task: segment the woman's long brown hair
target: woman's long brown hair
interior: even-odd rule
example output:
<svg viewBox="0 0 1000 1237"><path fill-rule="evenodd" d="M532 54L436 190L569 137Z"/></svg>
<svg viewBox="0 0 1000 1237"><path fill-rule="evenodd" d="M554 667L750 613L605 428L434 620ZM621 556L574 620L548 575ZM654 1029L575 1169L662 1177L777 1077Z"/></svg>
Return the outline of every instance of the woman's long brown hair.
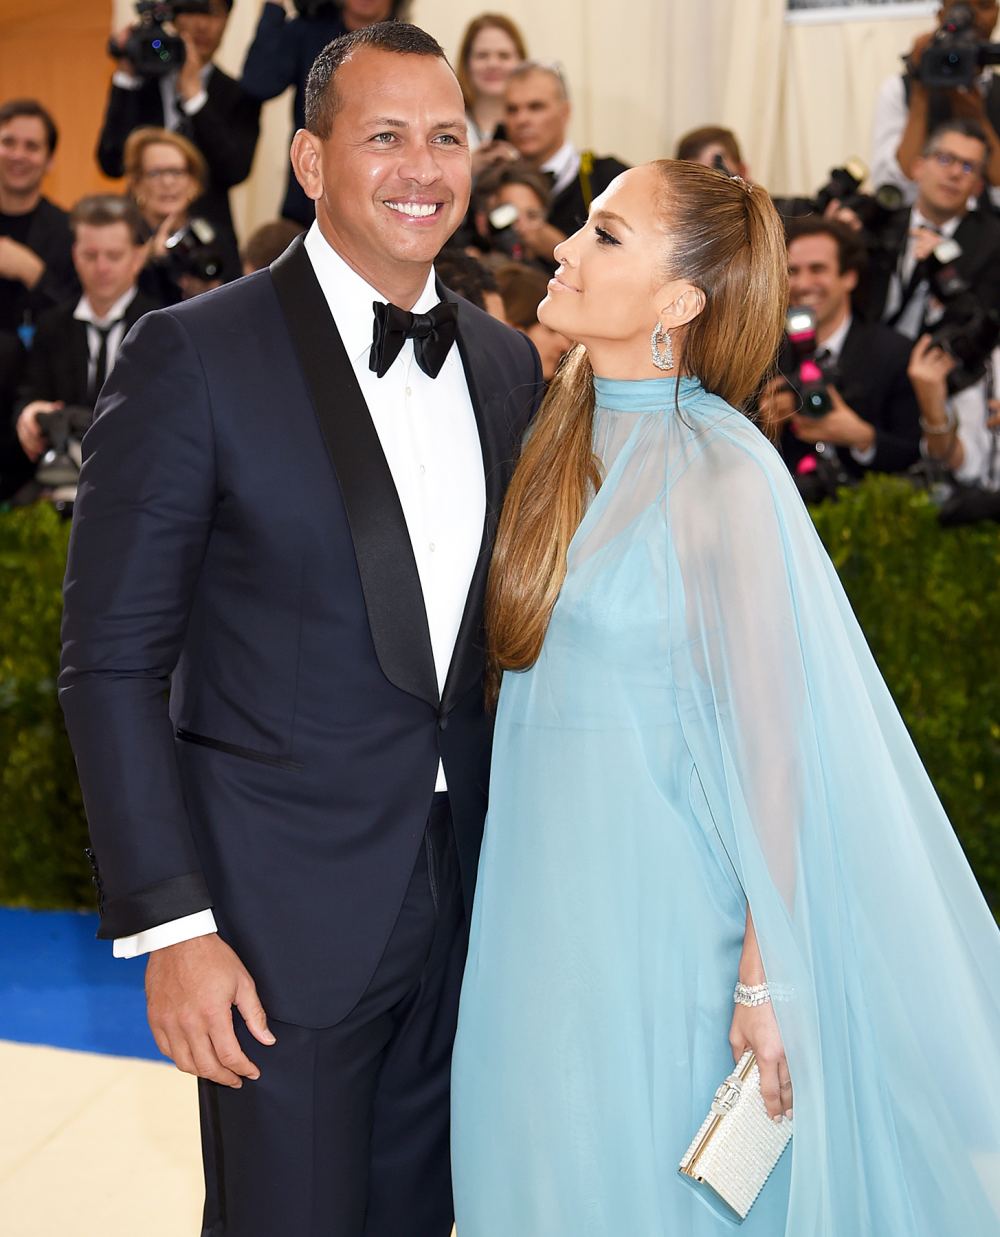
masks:
<svg viewBox="0 0 1000 1237"><path fill-rule="evenodd" d="M782 223L765 191L698 164L663 160L653 165L662 177L661 209L665 240L662 268L666 278L687 280L703 290L707 301L701 314L688 325L680 346L680 370L737 408L746 403L774 363L783 329L787 295L787 258ZM602 476L592 448L594 402L592 369L586 349L579 345L565 358L542 404L509 487L499 525L486 595L487 697L494 701L503 669L526 670L537 660L552 612L565 578L568 547Z"/></svg>

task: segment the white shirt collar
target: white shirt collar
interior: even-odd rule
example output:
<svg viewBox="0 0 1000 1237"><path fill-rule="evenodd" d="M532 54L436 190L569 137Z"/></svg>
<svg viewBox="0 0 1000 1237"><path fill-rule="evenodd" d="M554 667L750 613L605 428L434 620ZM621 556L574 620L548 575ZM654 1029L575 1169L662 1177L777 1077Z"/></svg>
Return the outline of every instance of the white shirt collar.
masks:
<svg viewBox="0 0 1000 1237"><path fill-rule="evenodd" d="M541 165L540 171L553 174L553 193L557 194L574 180L579 170L580 162L580 153L572 143L567 141L551 158Z"/></svg>
<svg viewBox="0 0 1000 1237"><path fill-rule="evenodd" d="M923 215L915 204L911 210L910 225L911 229L922 227L939 232L943 237L952 238L965 216L961 214L954 216L941 225L933 223Z"/></svg>
<svg viewBox="0 0 1000 1237"><path fill-rule="evenodd" d="M306 235L305 248L330 309L349 357L356 364L371 351L373 337L373 302L388 303L387 298L372 286L350 266L325 238L315 221ZM424 288L412 309L413 313L426 313L441 300L437 292L435 272L432 268L428 275ZM407 340L407 346L412 347L412 342Z"/></svg>
<svg viewBox="0 0 1000 1237"><path fill-rule="evenodd" d="M822 342L817 344L817 352L826 351L834 364L838 361L845 341L853 321L853 316L849 313L843 322L832 335Z"/></svg>
<svg viewBox="0 0 1000 1237"><path fill-rule="evenodd" d="M132 285L111 307L107 314L102 317L96 315L86 294L82 295L74 311L74 319L79 320L103 329L123 318L136 295L138 290L136 285Z"/></svg>

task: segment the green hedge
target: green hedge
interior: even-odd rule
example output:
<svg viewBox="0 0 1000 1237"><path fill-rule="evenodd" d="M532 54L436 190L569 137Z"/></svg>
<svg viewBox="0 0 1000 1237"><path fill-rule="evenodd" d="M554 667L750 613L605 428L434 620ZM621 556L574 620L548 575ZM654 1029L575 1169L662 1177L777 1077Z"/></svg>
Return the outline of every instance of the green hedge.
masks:
<svg viewBox="0 0 1000 1237"><path fill-rule="evenodd" d="M879 663L995 913L1000 913L1000 682L996 654L1000 624L1000 530L994 524L942 531L927 496L897 478L874 478L813 513ZM67 908L92 905L83 810L55 692L61 581L69 527L47 507L41 505L0 515L0 903Z"/></svg>

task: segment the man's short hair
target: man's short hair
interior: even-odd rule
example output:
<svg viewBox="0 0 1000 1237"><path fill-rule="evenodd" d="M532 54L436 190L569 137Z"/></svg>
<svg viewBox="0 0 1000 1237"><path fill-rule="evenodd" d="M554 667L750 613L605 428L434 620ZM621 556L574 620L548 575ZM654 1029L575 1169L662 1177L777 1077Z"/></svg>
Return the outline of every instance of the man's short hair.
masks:
<svg viewBox="0 0 1000 1237"><path fill-rule="evenodd" d="M989 144L986 134L981 125L975 120L963 118L954 118L943 122L934 128L929 134L924 146L922 153L926 157L933 153L939 140L944 136L951 133L979 142L984 146L984 163Z"/></svg>
<svg viewBox="0 0 1000 1237"><path fill-rule="evenodd" d="M435 273L444 285L481 309L486 310L485 294L489 292L499 293L496 276L487 266L460 248L453 246L441 250L434 262Z"/></svg>
<svg viewBox="0 0 1000 1237"><path fill-rule="evenodd" d="M334 118L341 105L336 86L336 73L356 51L367 48L403 55L419 55L439 58L448 63L444 50L435 39L417 26L393 21L366 26L334 39L320 52L309 73L306 86L305 115L307 130L324 140L329 136Z"/></svg>
<svg viewBox="0 0 1000 1237"><path fill-rule="evenodd" d="M697 161L704 150L713 145L721 146L734 171L743 161L738 141L732 130L719 126L703 126L685 134L678 141L674 158L683 161Z"/></svg>
<svg viewBox="0 0 1000 1237"><path fill-rule="evenodd" d="M73 207L68 220L75 238L80 225L103 227L123 223L127 227L133 244L138 245L145 242L145 226L140 212L134 200L128 196L108 194L96 194L83 197Z"/></svg>
<svg viewBox="0 0 1000 1237"><path fill-rule="evenodd" d="M302 224L286 219L279 219L260 225L248 238L241 253L241 258L244 266L256 271L266 268L285 251L294 239L304 231Z"/></svg>
<svg viewBox="0 0 1000 1237"><path fill-rule="evenodd" d="M19 117L32 117L40 120L45 130L49 155L54 155L58 142L58 130L53 118L46 108L36 100L27 98L8 100L0 106L0 128Z"/></svg>
<svg viewBox="0 0 1000 1237"><path fill-rule="evenodd" d="M487 169L476 179L473 189L473 210L484 210L488 208L489 200L503 188L509 185L524 185L533 191L539 199L542 208L547 214L551 198L551 188L548 178L542 173L523 162L518 161Z"/></svg>
<svg viewBox="0 0 1000 1237"><path fill-rule="evenodd" d="M867 253L863 243L856 233L839 221L818 216L806 216L787 220L785 226L787 247L790 247L795 240L812 236L829 236L835 243L838 255L839 273L844 274L853 271L860 276L867 267Z"/></svg>
<svg viewBox="0 0 1000 1237"><path fill-rule="evenodd" d="M556 82L560 98L565 101L569 101L569 90L563 69L557 62L532 59L527 59L514 66L508 77L508 83L526 78L536 74L546 75Z"/></svg>

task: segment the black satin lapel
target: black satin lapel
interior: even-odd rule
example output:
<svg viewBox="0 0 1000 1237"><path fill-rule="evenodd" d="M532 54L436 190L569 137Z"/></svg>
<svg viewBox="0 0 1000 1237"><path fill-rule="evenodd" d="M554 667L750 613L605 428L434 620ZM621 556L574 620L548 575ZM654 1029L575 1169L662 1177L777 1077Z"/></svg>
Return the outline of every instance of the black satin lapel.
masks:
<svg viewBox="0 0 1000 1237"><path fill-rule="evenodd" d="M269 267L282 311L287 321L346 508L375 649L383 673L395 686L438 707L437 681L423 595L406 523L392 477L366 404L328 306L300 239Z"/></svg>
<svg viewBox="0 0 1000 1237"><path fill-rule="evenodd" d="M468 691L483 674L483 600L496 527L504 492L504 480L501 467L502 451L498 436L502 420L497 414L490 416L487 400L501 398L503 375L494 373L495 362L469 326L468 313L459 301L458 345L476 418L483 458L486 492L486 516L479 556L473 575L442 697L441 711L446 714L457 700ZM439 290L444 299L458 302L457 298L439 284Z"/></svg>

